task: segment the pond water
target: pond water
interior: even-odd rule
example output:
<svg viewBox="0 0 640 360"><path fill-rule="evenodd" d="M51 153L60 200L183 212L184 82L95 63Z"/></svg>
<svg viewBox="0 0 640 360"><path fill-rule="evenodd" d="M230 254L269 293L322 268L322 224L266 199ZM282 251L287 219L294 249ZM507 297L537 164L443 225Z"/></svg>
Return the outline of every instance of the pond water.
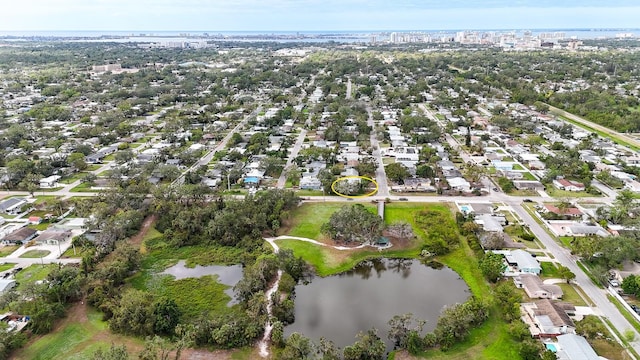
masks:
<svg viewBox="0 0 640 360"><path fill-rule="evenodd" d="M445 306L466 301L470 294L467 284L452 270L446 267L432 268L416 260L390 259L377 259L360 263L354 269L338 275L324 278L314 278L309 284L296 286L295 309L295 322L285 328L285 336L297 331L318 343L321 336L332 341L341 348L354 343L358 332L374 327L378 329L378 334L387 345L387 351L391 350L393 345L387 338L388 322L393 316L412 312L414 319L428 320L423 329L425 333L434 329L439 315Z"/></svg>
<svg viewBox="0 0 640 360"><path fill-rule="evenodd" d="M229 266L217 265L213 265L205 266L197 265L191 268L186 266L185 260L181 260L175 265L168 268L160 274L163 275L172 275L177 280L188 278L195 278L210 275L217 275L217 281L225 285L231 286L224 292L232 298L231 304L235 303L235 295L232 288L242 279L243 273L242 265L233 265Z"/></svg>

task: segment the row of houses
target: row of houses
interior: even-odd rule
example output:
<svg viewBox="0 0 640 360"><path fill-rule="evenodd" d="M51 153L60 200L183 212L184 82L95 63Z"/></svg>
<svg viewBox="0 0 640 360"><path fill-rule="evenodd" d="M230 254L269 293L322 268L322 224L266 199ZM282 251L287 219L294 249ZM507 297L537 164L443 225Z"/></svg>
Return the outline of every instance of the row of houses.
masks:
<svg viewBox="0 0 640 360"><path fill-rule="evenodd" d="M34 229L25 226L15 230L1 238L0 241L3 245L23 245L32 241L36 244L41 245L57 245L71 239L73 235L72 231L69 229L65 229L51 228L40 232Z"/></svg>

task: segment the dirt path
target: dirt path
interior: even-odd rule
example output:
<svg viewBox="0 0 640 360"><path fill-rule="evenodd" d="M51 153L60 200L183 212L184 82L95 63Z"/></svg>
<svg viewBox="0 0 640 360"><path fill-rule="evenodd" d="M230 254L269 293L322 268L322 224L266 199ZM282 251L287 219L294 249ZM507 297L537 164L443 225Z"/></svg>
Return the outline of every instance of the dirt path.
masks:
<svg viewBox="0 0 640 360"><path fill-rule="evenodd" d="M142 224L139 233L134 236L130 238L129 242L137 247L141 246L142 245L142 241L148 232L150 228L155 222L157 220L157 216L156 214L152 214L145 219Z"/></svg>

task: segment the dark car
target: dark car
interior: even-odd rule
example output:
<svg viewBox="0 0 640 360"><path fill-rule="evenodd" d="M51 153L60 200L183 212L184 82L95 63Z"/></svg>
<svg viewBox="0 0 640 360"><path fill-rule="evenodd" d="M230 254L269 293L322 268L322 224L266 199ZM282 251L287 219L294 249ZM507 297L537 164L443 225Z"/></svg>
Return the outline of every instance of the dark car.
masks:
<svg viewBox="0 0 640 360"><path fill-rule="evenodd" d="M402 201L408 201L408 198L406 198L402 197L404 198L400 198L397 200Z"/></svg>
<svg viewBox="0 0 640 360"><path fill-rule="evenodd" d="M523 202L532 203L533 201L534 200L528 199L524 199Z"/></svg>

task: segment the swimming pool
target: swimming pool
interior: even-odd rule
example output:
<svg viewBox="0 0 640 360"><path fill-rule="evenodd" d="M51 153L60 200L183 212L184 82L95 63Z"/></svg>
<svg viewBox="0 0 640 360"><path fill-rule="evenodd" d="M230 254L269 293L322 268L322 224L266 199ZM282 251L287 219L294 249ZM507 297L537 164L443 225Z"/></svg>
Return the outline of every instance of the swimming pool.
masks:
<svg viewBox="0 0 640 360"><path fill-rule="evenodd" d="M468 205L459 205L459 209L464 213L469 213L473 211L473 209Z"/></svg>
<svg viewBox="0 0 640 360"><path fill-rule="evenodd" d="M558 352L557 351L556 344L552 343L545 343L546 348L550 351L554 353Z"/></svg>

